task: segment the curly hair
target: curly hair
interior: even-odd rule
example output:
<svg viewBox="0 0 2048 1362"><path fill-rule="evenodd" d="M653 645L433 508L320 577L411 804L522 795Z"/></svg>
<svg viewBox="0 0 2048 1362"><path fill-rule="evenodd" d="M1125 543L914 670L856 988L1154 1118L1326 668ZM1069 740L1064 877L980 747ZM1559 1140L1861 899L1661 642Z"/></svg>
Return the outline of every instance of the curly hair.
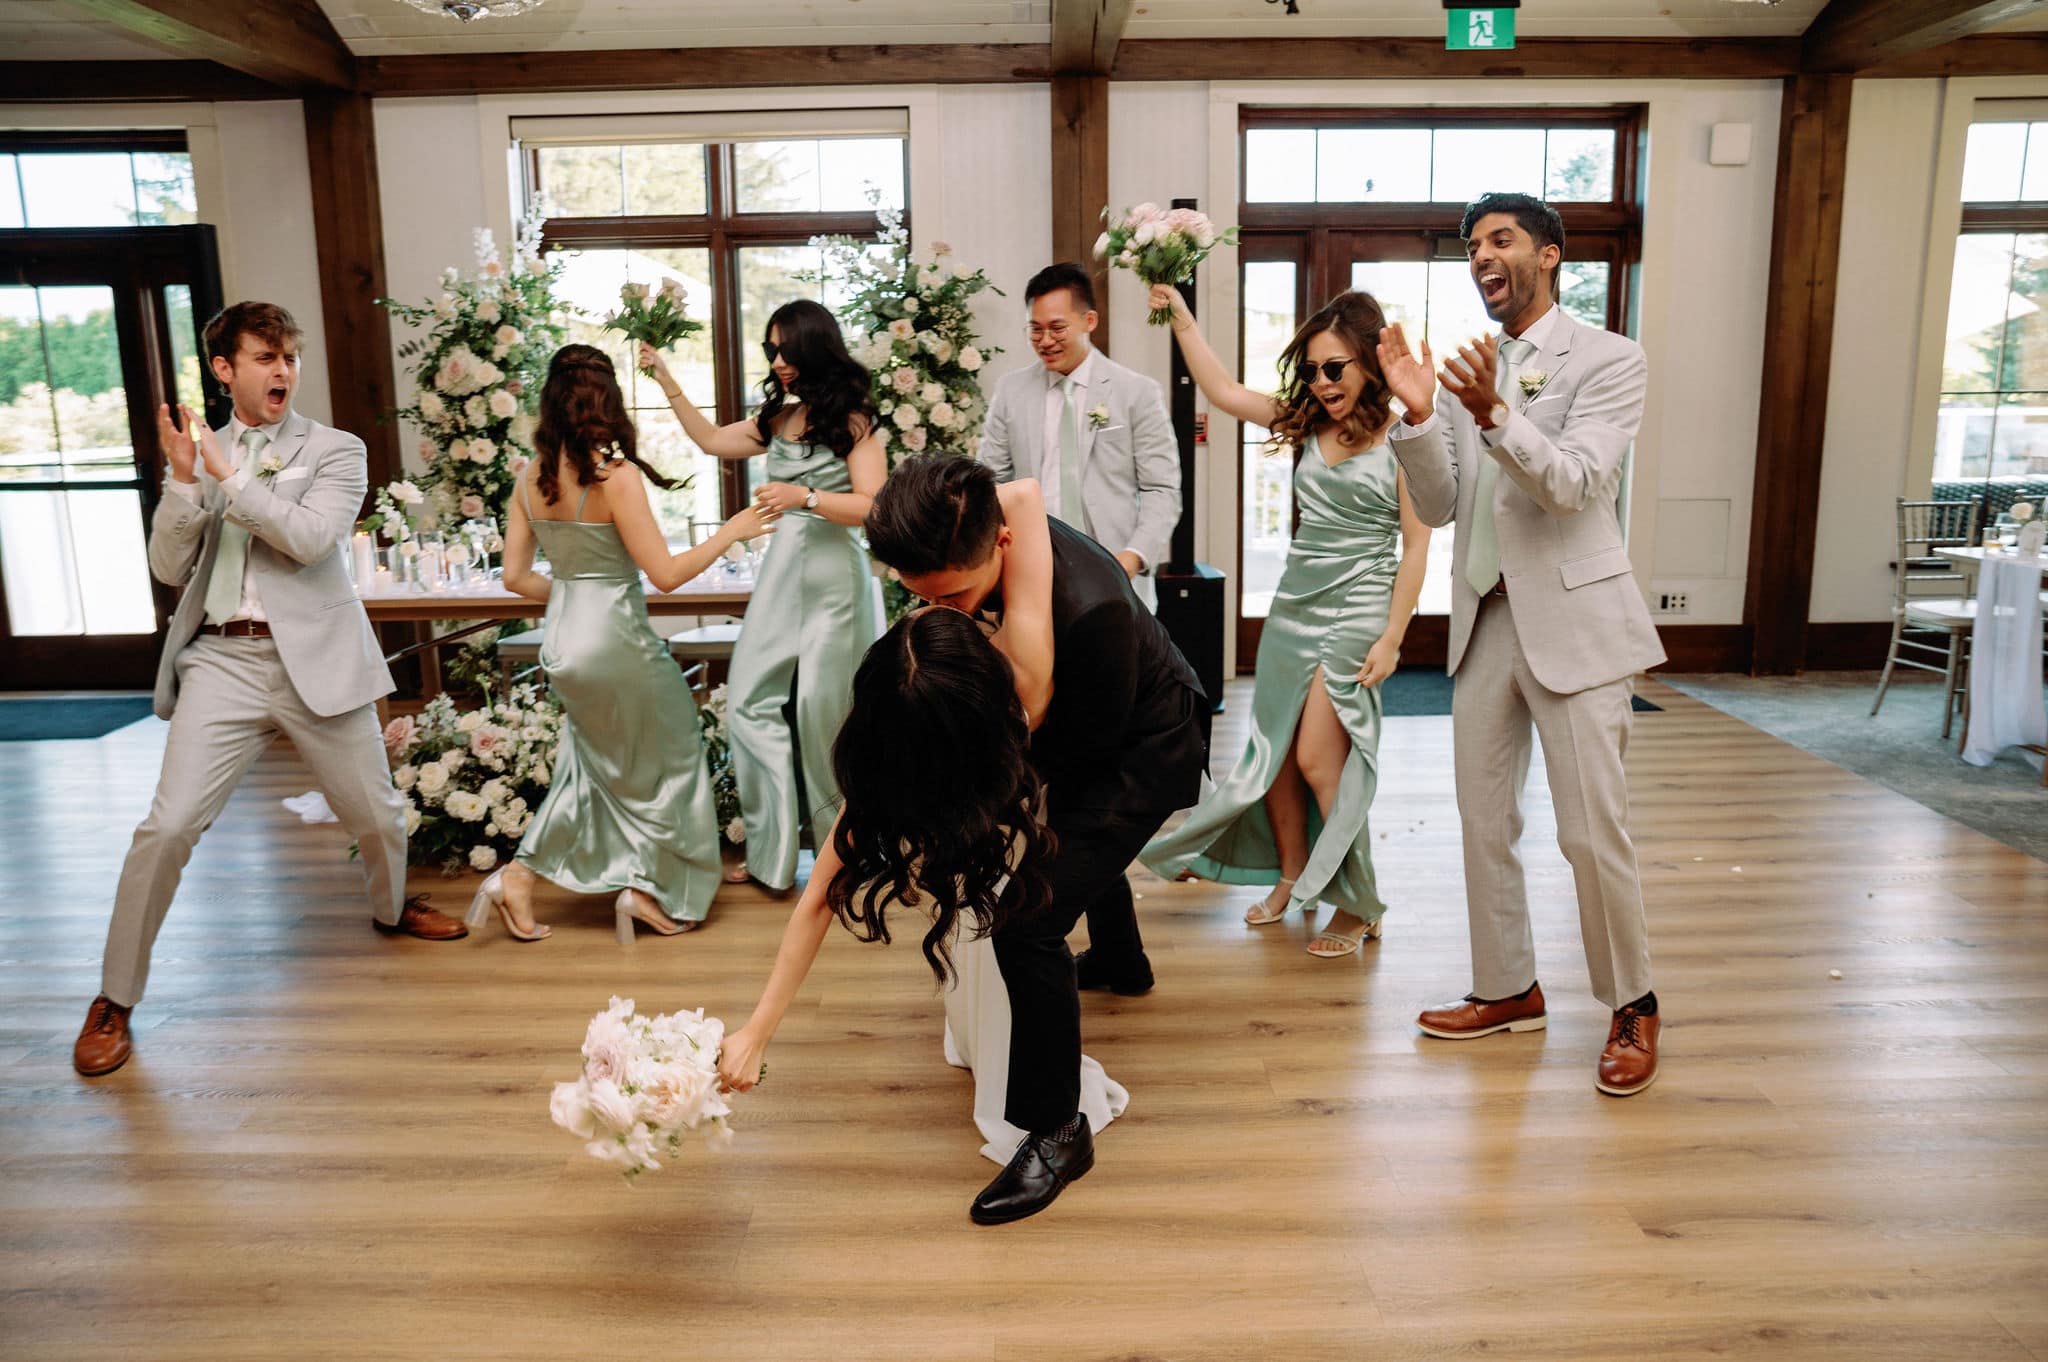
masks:
<svg viewBox="0 0 2048 1362"><path fill-rule="evenodd" d="M922 941L923 955L942 984L953 970L949 947L958 921L967 919L976 938L991 933L1013 915L1043 911L1051 897L1043 866L1055 843L1039 816L1042 783L1029 758L1030 735L1008 663L967 615L945 607L927 607L905 616L869 649L854 679L852 708L833 748L833 766L845 801L832 844L843 863L827 888L827 904L861 941L889 941L888 905L932 906L932 924Z"/></svg>
<svg viewBox="0 0 2048 1362"><path fill-rule="evenodd" d="M843 461L879 419L869 371L849 355L837 319L819 303L805 299L784 304L772 314L762 339L779 330L779 352L797 372L794 392L786 390L772 369L761 384L763 402L755 420L762 441L772 439L775 421L792 395L808 405L803 443L827 448Z"/></svg>
<svg viewBox="0 0 2048 1362"><path fill-rule="evenodd" d="M548 503L555 501L560 491L560 461L566 460L576 472L578 483L586 488L603 479L602 466L614 447L653 483L668 490L682 485L651 467L637 455L637 432L627 412L611 360L601 351L586 344L563 345L552 357L541 395L539 417L535 435L537 487Z"/></svg>
<svg viewBox="0 0 2048 1362"><path fill-rule="evenodd" d="M1272 424L1266 446L1269 453L1284 447L1299 453L1319 427L1334 424L1355 444L1385 428L1392 419L1391 395L1379 366L1376 349L1386 320L1379 304L1368 292L1348 291L1337 296L1309 318L1294 335L1278 361L1283 386L1274 398L1282 413ZM1302 382L1298 367L1306 359L1309 342L1326 331L1335 335L1352 350L1366 383L1351 411L1339 423L1332 423L1309 383Z"/></svg>

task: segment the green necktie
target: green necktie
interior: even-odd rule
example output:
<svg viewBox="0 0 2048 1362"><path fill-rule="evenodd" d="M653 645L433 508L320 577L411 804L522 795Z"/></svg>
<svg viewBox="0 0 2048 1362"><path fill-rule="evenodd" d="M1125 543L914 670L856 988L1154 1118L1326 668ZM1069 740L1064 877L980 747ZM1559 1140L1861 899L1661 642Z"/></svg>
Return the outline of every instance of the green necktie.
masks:
<svg viewBox="0 0 2048 1362"><path fill-rule="evenodd" d="M1070 373L1062 379L1063 394L1058 435L1060 470L1059 476L1061 519L1084 533L1092 535L1081 490L1081 461L1080 442L1074 403L1075 380Z"/></svg>
<svg viewBox="0 0 2048 1362"><path fill-rule="evenodd" d="M1482 596L1489 594L1502 577L1493 508L1493 496L1499 476L1499 463L1483 446L1476 477L1473 513L1466 556L1465 575L1469 584ZM1513 374L1524 359L1535 352L1534 344L1519 338L1504 338L1499 345L1500 369L1495 389L1512 411L1520 409Z"/></svg>
<svg viewBox="0 0 2048 1362"><path fill-rule="evenodd" d="M219 544L205 600L205 616L208 623L223 624L236 615L241 608L249 532L235 521L223 519ZM255 467L262 450L271 438L261 430L247 429L241 437L242 457L240 467L245 470Z"/></svg>

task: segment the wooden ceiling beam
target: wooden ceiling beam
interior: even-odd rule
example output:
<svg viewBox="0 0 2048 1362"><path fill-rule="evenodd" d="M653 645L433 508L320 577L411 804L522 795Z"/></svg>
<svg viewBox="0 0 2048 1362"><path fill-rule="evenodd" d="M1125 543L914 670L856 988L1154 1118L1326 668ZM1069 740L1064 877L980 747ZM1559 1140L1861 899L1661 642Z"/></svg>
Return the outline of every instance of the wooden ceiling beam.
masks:
<svg viewBox="0 0 2048 1362"><path fill-rule="evenodd" d="M1051 61L1054 73L1099 75L1110 73L1121 38L1136 0L1053 0L1051 15Z"/></svg>
<svg viewBox="0 0 2048 1362"><path fill-rule="evenodd" d="M355 84L355 61L315 0L69 0L70 8L84 16L108 22L130 35L161 47L174 57L214 62L287 89L350 89Z"/></svg>
<svg viewBox="0 0 2048 1362"><path fill-rule="evenodd" d="M1857 71L1858 78L1904 78L2034 75L2048 73L2048 32L1972 36Z"/></svg>
<svg viewBox="0 0 2048 1362"><path fill-rule="evenodd" d="M282 94L278 86L208 60L109 60L105 61L0 61L0 89L9 101L91 103L169 100L209 100L276 99Z"/></svg>
<svg viewBox="0 0 2048 1362"><path fill-rule="evenodd" d="M2017 18L2048 13L2048 0L1832 0L1809 25L1801 41L1803 71L1854 73L1966 38Z"/></svg>
<svg viewBox="0 0 2048 1362"><path fill-rule="evenodd" d="M902 44L873 46L807 45L652 50L592 50L364 58L358 61L359 87L368 94L413 96L466 94L919 83L1000 83L1048 80L1051 75L1048 46L1040 44Z"/></svg>
<svg viewBox="0 0 2048 1362"><path fill-rule="evenodd" d="M1594 78L1775 78L1797 73L1800 42L1796 39L1617 39L1563 38L1522 40L1513 49L1495 52L1447 51L1439 39L1367 37L1298 39L1132 39L1120 43L1111 77L1117 80L1395 79Z"/></svg>

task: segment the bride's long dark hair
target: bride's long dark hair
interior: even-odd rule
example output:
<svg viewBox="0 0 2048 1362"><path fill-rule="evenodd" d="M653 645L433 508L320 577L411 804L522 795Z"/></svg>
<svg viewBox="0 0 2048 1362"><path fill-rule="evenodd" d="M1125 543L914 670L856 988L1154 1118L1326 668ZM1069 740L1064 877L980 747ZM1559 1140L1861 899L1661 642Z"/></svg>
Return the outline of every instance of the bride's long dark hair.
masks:
<svg viewBox="0 0 2048 1362"><path fill-rule="evenodd" d="M803 443L828 448L843 461L878 419L869 371L848 354L838 320L818 302L797 299L776 309L762 335L780 333L779 353L797 373L794 392L787 391L772 369L760 385L764 401L755 419L762 441L772 438L775 420L793 395L808 405Z"/></svg>
<svg viewBox="0 0 2048 1362"><path fill-rule="evenodd" d="M833 765L844 801L833 844L843 864L827 888L827 903L862 941L890 940L885 911L891 903L932 908L933 922L921 945L933 972L943 982L951 972L950 940L963 917L976 937L990 933L1012 914L1041 911L1051 898L1042 863L1053 848L1052 835L1039 820L1041 781L1029 760L1030 736L1009 664L968 616L952 609L930 606L904 617L868 651L854 679L852 707L834 746Z"/></svg>

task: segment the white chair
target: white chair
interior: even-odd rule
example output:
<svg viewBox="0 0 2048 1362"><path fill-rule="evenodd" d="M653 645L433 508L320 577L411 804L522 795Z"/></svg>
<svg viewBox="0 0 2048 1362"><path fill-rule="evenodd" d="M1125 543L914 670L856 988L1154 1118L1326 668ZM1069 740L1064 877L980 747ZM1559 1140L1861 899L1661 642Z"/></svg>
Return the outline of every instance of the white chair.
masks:
<svg viewBox="0 0 2048 1362"><path fill-rule="evenodd" d="M684 630L669 637L668 645L671 655L684 665L694 662L730 661L742 627L737 623L721 623Z"/></svg>
<svg viewBox="0 0 2048 1362"><path fill-rule="evenodd" d="M1968 644L1975 618L1976 600L1956 594L1969 580L1957 565L1934 552L1941 547L1969 547L1976 539L1982 508L1978 500L1909 502L1901 498L1897 504L1897 559L1895 563L1891 632L1884 668L1870 714L1878 714L1896 667L1905 666L1943 674L1945 690L1943 739L1951 734L1956 707L1967 686Z"/></svg>

